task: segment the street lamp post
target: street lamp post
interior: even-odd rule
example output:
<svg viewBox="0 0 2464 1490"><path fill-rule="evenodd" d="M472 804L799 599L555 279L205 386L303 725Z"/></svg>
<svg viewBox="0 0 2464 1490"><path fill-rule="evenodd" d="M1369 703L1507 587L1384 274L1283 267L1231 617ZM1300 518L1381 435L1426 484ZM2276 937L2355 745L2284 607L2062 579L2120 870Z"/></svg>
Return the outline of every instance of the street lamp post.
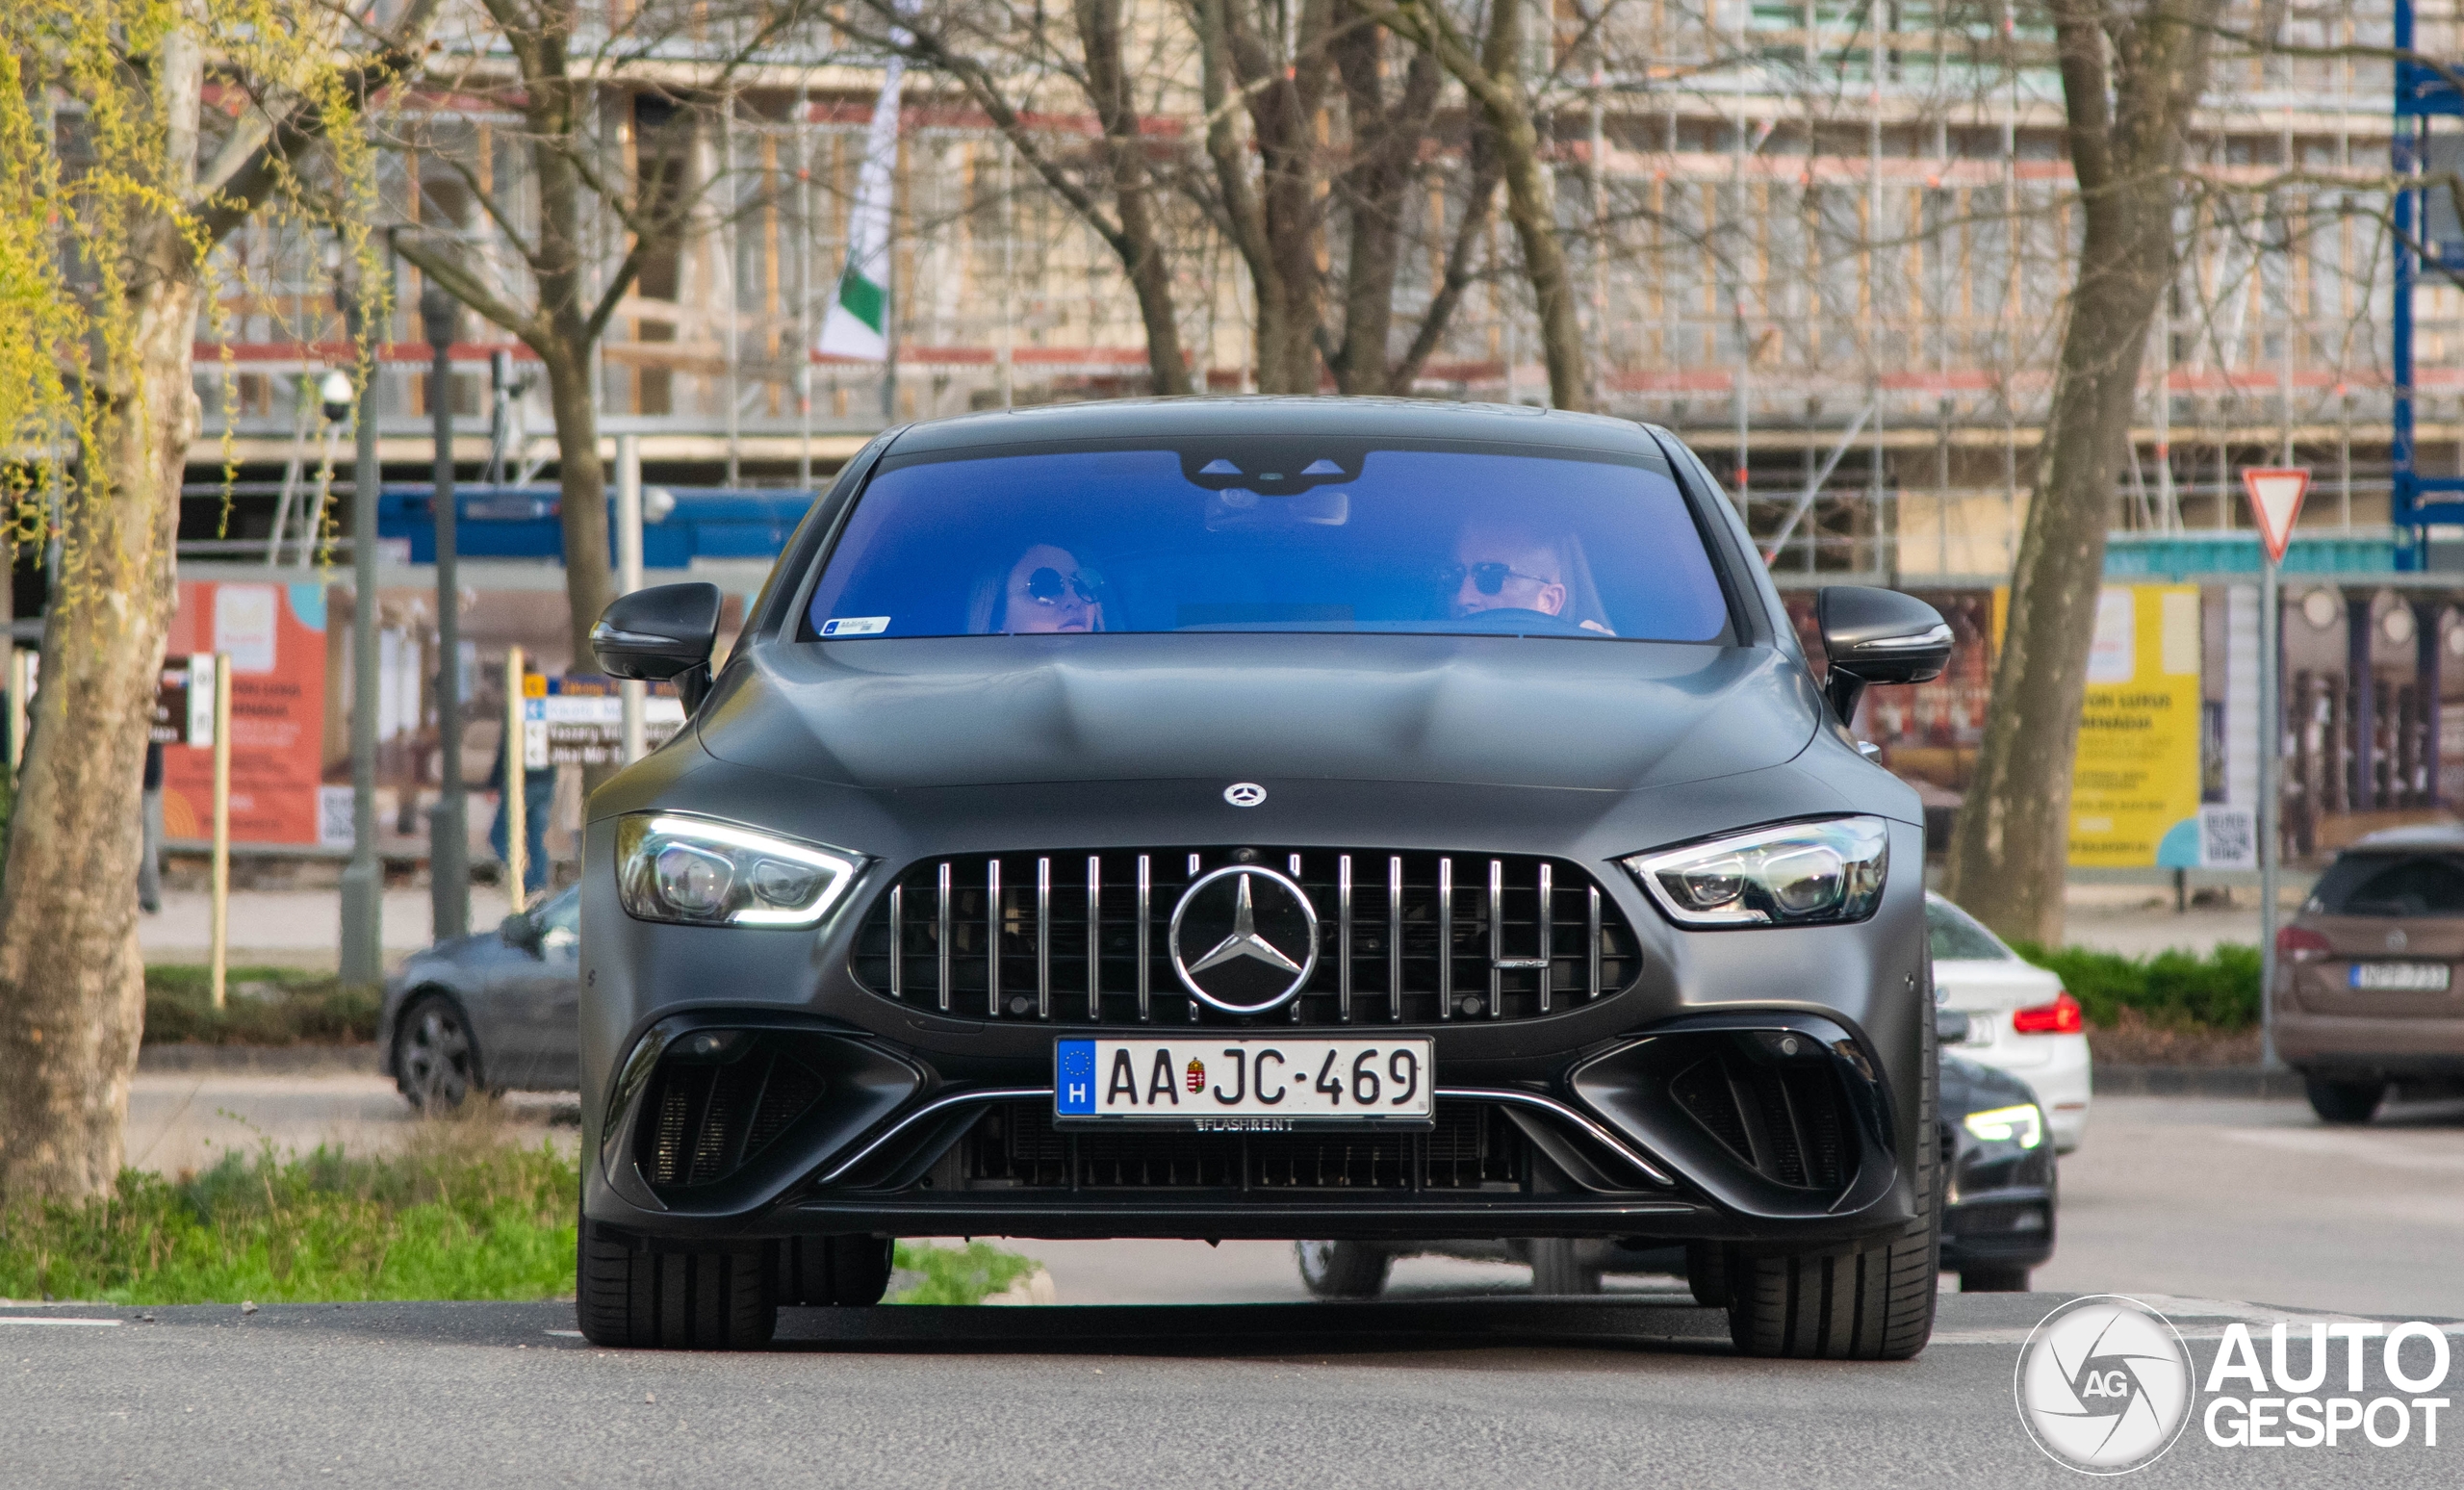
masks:
<svg viewBox="0 0 2464 1490"><path fill-rule="evenodd" d="M461 761L461 692L456 511L454 477L450 352L459 318L459 305L443 288L432 283L424 290L420 303L425 335L431 349L429 397L435 443L432 508L434 523L439 653L437 702L441 764L441 793L430 819L430 867L433 932L438 940L467 935L469 919L467 803Z"/></svg>
<svg viewBox="0 0 2464 1490"><path fill-rule="evenodd" d="M340 980L346 986L372 986L382 978L382 868L376 855L375 763L379 664L376 621L376 554L378 488L381 477L377 450L374 362L364 364L357 398L351 525L353 581L350 745L353 795L353 850L341 880ZM355 287L338 277L336 298L354 347L363 341L362 318Z"/></svg>

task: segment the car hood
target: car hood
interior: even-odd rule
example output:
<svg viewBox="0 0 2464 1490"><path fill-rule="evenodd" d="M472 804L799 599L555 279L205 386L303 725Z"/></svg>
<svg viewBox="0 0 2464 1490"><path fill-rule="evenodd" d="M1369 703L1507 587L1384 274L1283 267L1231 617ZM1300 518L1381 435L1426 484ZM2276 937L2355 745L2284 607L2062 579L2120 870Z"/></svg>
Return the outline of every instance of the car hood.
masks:
<svg viewBox="0 0 2464 1490"><path fill-rule="evenodd" d="M1373 780L1621 791L1673 785L1778 765L1802 752L1819 722L1819 701L1802 666L1774 649L1506 637L1186 634L1168 635L901 639L762 646L729 671L697 719L704 747L723 760L805 779L872 789L1183 778Z"/></svg>

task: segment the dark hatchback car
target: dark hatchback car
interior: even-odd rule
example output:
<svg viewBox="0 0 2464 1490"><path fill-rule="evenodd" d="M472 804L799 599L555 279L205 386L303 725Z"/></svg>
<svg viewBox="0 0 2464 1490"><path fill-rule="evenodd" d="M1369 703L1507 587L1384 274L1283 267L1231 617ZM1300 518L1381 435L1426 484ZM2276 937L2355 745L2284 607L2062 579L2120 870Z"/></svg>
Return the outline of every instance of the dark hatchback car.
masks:
<svg viewBox="0 0 2464 1490"><path fill-rule="evenodd" d="M747 1347L768 1339L780 1307L877 1301L895 1236L1612 1239L1694 1247L1724 1280L1733 1338L1749 1353L1848 1358L1911 1356L1931 1333L1942 1193L1917 797L1864 757L1845 727L1860 688L1938 672L1951 635L1929 606L1891 592L1834 588L1819 598L1830 673L1819 682L1741 525L1699 460L1667 432L1599 417L1388 400L1252 399L1082 405L905 426L867 445L799 527L714 680L708 670L720 598L706 584L636 591L603 614L593 642L608 673L680 681L690 727L590 798L581 900L582 1331L603 1345Z"/></svg>
<svg viewBox="0 0 2464 1490"><path fill-rule="evenodd" d="M385 988L377 1033L380 1066L415 1109L441 1111L457 1107L472 1093L510 1090L569 1091L578 1088L578 888L566 888L507 918L494 931L448 939L411 955Z"/></svg>
<svg viewBox="0 0 2464 1490"><path fill-rule="evenodd" d="M1939 1143L1948 1162L1939 1266L1958 1274L1964 1292L2025 1292L2030 1272L2053 1255L2058 1194L2057 1163L2046 1114L2028 1086L2014 1075L1945 1053L1941 1058ZM1704 1242L1687 1248L1634 1240L1535 1239L1502 1242L1390 1243L1317 1240L1295 1245L1303 1285L1322 1298L1367 1298L1383 1293L1394 1260L1418 1254L1520 1262L1532 1267L1534 1294L1599 1294L1608 1273L1685 1273L1700 1304L1726 1306L1725 1273Z"/></svg>
<svg viewBox="0 0 2464 1490"><path fill-rule="evenodd" d="M2464 960L2464 829L2426 826L2383 831L2358 839L2324 870L2293 921L2278 932L2273 1036L2282 1060L2303 1074L2310 1102L2323 1121L2367 1123L2394 1084L2426 1095L2464 1089L2464 989L2455 976Z"/></svg>

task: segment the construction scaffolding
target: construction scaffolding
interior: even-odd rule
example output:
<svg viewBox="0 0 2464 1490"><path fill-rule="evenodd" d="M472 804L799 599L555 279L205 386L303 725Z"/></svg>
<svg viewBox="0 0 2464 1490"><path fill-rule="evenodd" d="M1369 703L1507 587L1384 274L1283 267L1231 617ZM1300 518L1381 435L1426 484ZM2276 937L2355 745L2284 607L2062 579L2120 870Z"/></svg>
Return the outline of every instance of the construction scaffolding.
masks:
<svg viewBox="0 0 2464 1490"><path fill-rule="evenodd" d="M2005 3L1647 3L1589 31L1565 8L1535 48L1532 81L1553 116L1559 219L1577 262L1601 408L1675 427L1725 475L1784 584L1859 578L1932 585L1995 581L2009 571L2050 387L2077 221L2049 33ZM603 427L642 433L653 468L737 485L803 483L888 419L1145 391L1143 329L1115 257L946 79L910 69L898 170L891 368L817 360L808 349L844 252L844 221L880 61L834 35L800 39L683 144L683 180L708 194L703 229L647 264L599 352ZM2404 196L2389 192L2396 7L2233 5L2210 93L2193 146L2177 274L2149 350L2137 434L2114 527L2151 534L2232 530L2243 522L2235 467L2264 455L2320 471L2309 520L2398 537L2392 484L2407 456L2464 475L2464 301L2447 281L2397 295ZM297 495L325 468L308 385L344 358L326 243L299 224L263 220L231 242L230 352L200 350L201 464L235 453ZM389 221L452 228L501 263L504 225L473 208L469 182L499 188L527 169L517 116L435 95L415 99L380 188ZM1535 317L1507 232L1494 228L1471 291L1416 392L1534 403L1546 397ZM1182 337L1211 392L1253 387L1250 312L1236 255L1194 205L1178 206L1169 230ZM523 379L528 353L491 330L456 352L460 428L520 480L553 456L545 402ZM1397 305L1424 303L1466 189L1458 107L1424 155ZM426 416L409 319L419 276L399 263L380 398L388 458L411 458ZM1161 160L1188 147L1197 97L1187 56L1159 47L1157 98L1191 105L1151 131ZM1090 123L1047 79L1020 78L1056 150L1084 142ZM308 502L244 509L242 539L295 543ZM2454 51L2464 36L2454 6L2409 19L2419 45ZM603 110L616 142L657 100L609 84ZM2400 401L2392 336L2400 301L2419 366ZM475 25L447 33L480 66L492 42ZM1160 36L1179 12L1148 0L1131 7ZM611 265L623 237L603 219L595 229ZM2400 403L2412 416L2408 441L2390 435Z"/></svg>

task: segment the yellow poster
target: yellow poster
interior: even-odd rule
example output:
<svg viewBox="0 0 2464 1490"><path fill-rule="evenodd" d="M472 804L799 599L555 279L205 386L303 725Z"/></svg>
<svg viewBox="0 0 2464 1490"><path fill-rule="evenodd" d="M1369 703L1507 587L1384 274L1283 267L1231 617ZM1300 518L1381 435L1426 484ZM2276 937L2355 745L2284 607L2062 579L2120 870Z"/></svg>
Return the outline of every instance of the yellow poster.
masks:
<svg viewBox="0 0 2464 1490"><path fill-rule="evenodd" d="M2155 867L2168 834L2195 837L2200 810L2201 651L2199 591L2195 586L2107 586L2100 595L2075 759L2068 862L2078 867Z"/></svg>

